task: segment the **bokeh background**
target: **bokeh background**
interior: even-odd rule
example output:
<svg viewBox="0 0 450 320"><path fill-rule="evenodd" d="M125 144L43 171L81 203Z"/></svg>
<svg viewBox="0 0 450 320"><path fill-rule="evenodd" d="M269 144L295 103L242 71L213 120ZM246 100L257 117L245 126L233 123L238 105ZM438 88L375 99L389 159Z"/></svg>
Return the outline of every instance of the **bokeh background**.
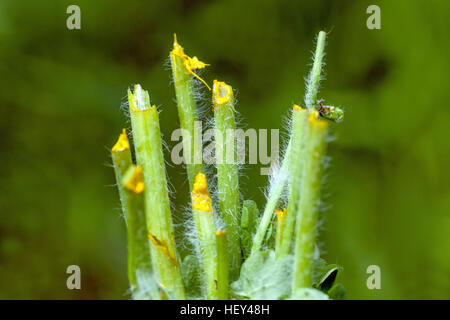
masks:
<svg viewBox="0 0 450 320"><path fill-rule="evenodd" d="M449 1L295 1L291 0L219 1L194 0L134 1L32 1L0 0L0 299L127 299L126 256L126 235L108 152L122 128L130 125L120 108L130 84L141 83L161 110L161 128L170 147L170 133L179 126L167 61L174 31L189 54L211 64L203 74L205 80L222 79L237 88L238 106L245 126L255 128L283 128L293 101L301 103L315 35L321 28L329 32L326 61L327 76L320 94L327 102L345 107L345 122L331 127L336 140L329 145L331 163L325 188L328 210L324 213L321 242L325 259L345 267L341 279L351 299L450 299L450 208L449 81ZM264 203L263 188L267 183L266 177L259 175L259 165L248 165L241 180L245 198L254 199L262 209ZM172 185L177 186L173 201L178 216L187 200L188 189L183 167L173 166L168 168ZM82 290L66 289L66 267L72 264L80 265L82 274ZM370 3L381 6L382 30L368 30L366 8ZM368 290L366 269L370 264L381 267L382 290ZM68 30L66 9L72 3L81 7L81 30ZM210 93L203 87L206 103Z"/></svg>

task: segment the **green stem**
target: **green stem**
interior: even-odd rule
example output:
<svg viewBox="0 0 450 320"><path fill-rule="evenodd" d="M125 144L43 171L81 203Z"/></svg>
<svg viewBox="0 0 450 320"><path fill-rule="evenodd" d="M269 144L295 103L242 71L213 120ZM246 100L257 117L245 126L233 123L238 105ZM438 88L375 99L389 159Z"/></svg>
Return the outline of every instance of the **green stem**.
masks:
<svg viewBox="0 0 450 320"><path fill-rule="evenodd" d="M216 233L217 257L218 262L217 271L218 300L227 300L229 297L228 293L229 289L228 261L227 246L226 232L219 229Z"/></svg>
<svg viewBox="0 0 450 320"><path fill-rule="evenodd" d="M276 232L275 247L275 251L278 255L281 248L281 246L282 240L286 217L286 209L282 210L278 209L274 209L276 210L277 219Z"/></svg>
<svg viewBox="0 0 450 320"><path fill-rule="evenodd" d="M223 82L215 81L213 88L213 101L214 115L216 130L216 156L219 200L220 212L226 226L228 243L230 270L230 276L231 280L237 279L241 263L240 237L239 232L240 210L240 202L236 143L235 130L235 122L234 99L232 87Z"/></svg>
<svg viewBox="0 0 450 320"><path fill-rule="evenodd" d="M289 164L288 160L290 156L291 150L291 142L290 140L284 156L280 169L274 182L271 186L269 196L262 216L261 221L256 232L253 240L252 253L257 251L261 249L268 227L271 222L280 198L282 194L288 178L288 174Z"/></svg>
<svg viewBox="0 0 450 320"><path fill-rule="evenodd" d="M183 150L189 182L190 190L192 190L195 177L199 172L203 171L202 160L201 132L194 126L197 120L197 113L193 82L193 73L192 69L186 67L186 61L190 65L191 58L186 55L182 47L177 43L175 38L173 50L171 52L171 60L172 72L177 102L180 125L182 130L183 144Z"/></svg>
<svg viewBox="0 0 450 320"><path fill-rule="evenodd" d="M283 232L280 241L281 243L277 251L277 257L281 257L290 253L296 219L297 207L297 202L299 195L298 190L300 186L302 171L302 166L304 154L304 149L305 141L304 136L307 118L309 113L307 109L303 109L295 105L293 109L291 138L292 144L289 161L289 201L287 211L284 222Z"/></svg>
<svg viewBox="0 0 450 320"><path fill-rule="evenodd" d="M256 231L259 224L259 211L256 203L252 200L245 200L242 205L241 216L240 234L242 251L245 259L250 255L252 246L253 237Z"/></svg>
<svg viewBox="0 0 450 320"><path fill-rule="evenodd" d="M319 89L321 76L321 72L323 64L324 50L325 46L326 34L324 31L320 31L318 35L317 40L316 48L313 60L313 66L309 75L308 80L307 87L307 91L305 96L305 100L306 108L312 108L317 105L317 96Z"/></svg>
<svg viewBox="0 0 450 320"><path fill-rule="evenodd" d="M297 199L298 203L296 233L294 269L292 290L294 291L299 288L312 287L312 278L314 255L316 244L317 223L318 219L320 194L323 170L323 158L326 152L326 138L328 127L327 123L317 119L318 113L315 111L310 114L308 121L308 127L306 137L307 144L306 144L301 185L298 191Z"/></svg>
<svg viewBox="0 0 450 320"><path fill-rule="evenodd" d="M126 195L124 191L124 187L121 182L124 175L130 166L131 167L133 165L129 142L126 131L124 128L117 141L111 150L111 154L114 168L117 185L119 192L120 199L122 206L122 210L126 223L127 221L128 212L126 207L124 207Z"/></svg>
<svg viewBox="0 0 450 320"><path fill-rule="evenodd" d="M253 242L252 252L254 252L261 249L268 227L274 215L275 209L282 194L288 178L289 172L289 160L292 146L292 139L291 137L287 148L279 171L276 179L271 187L269 196L267 200L266 206L262 216L261 222L255 235ZM313 66L309 75L307 85L307 91L305 95L305 103L307 108L313 108L317 100L317 95L319 88L322 65L325 44L326 34L324 31L320 31L317 40L316 50L315 52Z"/></svg>
<svg viewBox="0 0 450 320"><path fill-rule="evenodd" d="M132 160L129 141L124 128L123 132L114 146L111 151L114 168L123 212L127 227L128 249L128 276L134 299L147 298L159 299L159 293L157 285L154 279L151 264L147 234L142 191L143 184L142 179L142 170L132 164Z"/></svg>
<svg viewBox="0 0 450 320"><path fill-rule="evenodd" d="M204 270L206 275L206 291L208 300L218 300L218 273L218 259L215 234L216 230L213 211L207 185L206 176L201 172L195 177L194 186L191 194L192 210L196 228Z"/></svg>
<svg viewBox="0 0 450 320"><path fill-rule="evenodd" d="M174 235L168 192L160 131L158 111L155 106L151 107L148 93L142 89L140 85L135 85L134 92L128 91L129 105L137 162L143 169L145 188L144 192L148 233L151 243L150 247L153 266L160 286L166 291L169 297L184 299L185 295L175 246Z"/></svg>
<svg viewBox="0 0 450 320"><path fill-rule="evenodd" d="M151 265L150 252L145 216L143 193L144 187L142 176L142 167L138 166L132 165L125 174L121 183L125 186L126 202L126 207L128 208L127 223L128 250L129 256L128 262L129 274L131 270L131 279L134 299L145 299L149 297L155 299L161 298Z"/></svg>
<svg viewBox="0 0 450 320"><path fill-rule="evenodd" d="M320 87L321 73L323 65L324 50L325 46L326 38L326 34L323 30L318 33L316 49L314 56L314 63L308 78L307 88L307 92L305 96L305 103L307 108L315 108L320 111L320 116L326 119L336 122L341 122L344 118L344 112L341 108L333 106L321 106L317 99L317 95Z"/></svg>

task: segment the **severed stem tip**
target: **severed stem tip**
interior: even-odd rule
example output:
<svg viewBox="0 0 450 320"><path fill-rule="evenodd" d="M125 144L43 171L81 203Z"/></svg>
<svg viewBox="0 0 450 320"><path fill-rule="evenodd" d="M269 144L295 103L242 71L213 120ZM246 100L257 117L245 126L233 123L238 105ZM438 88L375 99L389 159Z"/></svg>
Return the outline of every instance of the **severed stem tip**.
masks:
<svg viewBox="0 0 450 320"><path fill-rule="evenodd" d="M130 149L130 145L129 140L126 133L126 129L123 129L121 134L120 134L118 139L114 146L112 147L111 151L114 152L122 152Z"/></svg>
<svg viewBox="0 0 450 320"><path fill-rule="evenodd" d="M128 190L137 194L141 194L144 191L145 187L143 180L143 171L141 166L135 166L133 165L125 175L122 182L123 182L125 188Z"/></svg>
<svg viewBox="0 0 450 320"><path fill-rule="evenodd" d="M191 195L192 205L193 209L198 209L196 210L211 212L212 208L210 196L208 190L207 182L205 174L199 171L195 178L193 189Z"/></svg>
<svg viewBox="0 0 450 320"><path fill-rule="evenodd" d="M153 107L151 106L150 102L150 98L148 92L141 87L142 86L138 84L134 85L134 86L133 90L128 89L128 100L130 105L130 109L133 111L144 111L149 109Z"/></svg>
<svg viewBox="0 0 450 320"><path fill-rule="evenodd" d="M232 87L224 82L214 80L213 87L213 109L219 105L225 104L231 101L232 100L234 96Z"/></svg>

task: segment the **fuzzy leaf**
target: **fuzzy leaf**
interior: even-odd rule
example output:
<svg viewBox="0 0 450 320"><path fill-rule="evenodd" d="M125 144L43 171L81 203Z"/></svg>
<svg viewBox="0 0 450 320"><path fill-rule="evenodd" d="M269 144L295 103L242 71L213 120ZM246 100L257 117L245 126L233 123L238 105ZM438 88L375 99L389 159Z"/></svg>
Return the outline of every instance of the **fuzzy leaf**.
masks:
<svg viewBox="0 0 450 320"><path fill-rule="evenodd" d="M290 255L282 258L276 259L274 250L264 252L258 251L252 254L245 262L242 267L240 278L231 285L232 289L235 296L242 299L248 299L271 300L284 299L289 296L291 288L291 279L293 258Z"/></svg>

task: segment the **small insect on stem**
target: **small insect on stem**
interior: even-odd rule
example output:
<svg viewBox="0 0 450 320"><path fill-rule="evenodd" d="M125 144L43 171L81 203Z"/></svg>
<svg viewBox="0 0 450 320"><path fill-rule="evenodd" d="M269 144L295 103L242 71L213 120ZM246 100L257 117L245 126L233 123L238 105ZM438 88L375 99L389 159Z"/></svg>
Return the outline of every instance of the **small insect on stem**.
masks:
<svg viewBox="0 0 450 320"><path fill-rule="evenodd" d="M317 111L318 111L320 116L324 118L335 122L339 122L343 120L344 116L344 114L343 110L337 107L333 106L331 106L323 105L324 99L321 99L317 101L318 106Z"/></svg>

